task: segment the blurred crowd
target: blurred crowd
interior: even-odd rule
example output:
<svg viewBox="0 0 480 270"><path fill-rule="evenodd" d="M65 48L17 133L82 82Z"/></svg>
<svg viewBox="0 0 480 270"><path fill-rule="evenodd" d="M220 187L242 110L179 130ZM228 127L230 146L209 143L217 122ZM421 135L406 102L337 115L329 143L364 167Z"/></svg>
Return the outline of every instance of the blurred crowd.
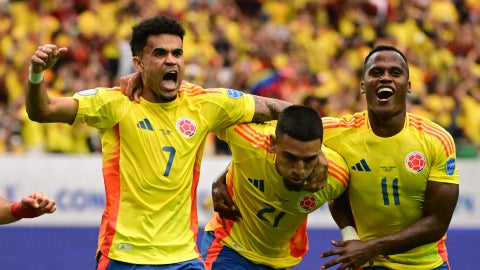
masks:
<svg viewBox="0 0 480 270"><path fill-rule="evenodd" d="M129 43L131 27L141 19L159 14L167 14L181 19L187 31L184 42L184 53L186 65L185 79L205 87L229 87L260 95L278 98L314 107L322 115L337 116L365 109L364 99L360 94L360 75L365 55L374 44L391 44L404 51L408 58L413 92L409 97L409 110L427 117L445 127L456 139L459 156L476 156L480 150L480 1L474 0L174 0L46 0L10 1L0 0L0 153L91 153L101 151L96 131L82 125L40 124L29 121L24 108L24 88L27 82L30 58L39 44L50 43L68 47L69 51L51 70L45 73L45 79L52 95L73 95L73 91L102 86L118 85L120 76L133 72ZM213 154L228 154L228 148L213 137L207 144Z"/></svg>

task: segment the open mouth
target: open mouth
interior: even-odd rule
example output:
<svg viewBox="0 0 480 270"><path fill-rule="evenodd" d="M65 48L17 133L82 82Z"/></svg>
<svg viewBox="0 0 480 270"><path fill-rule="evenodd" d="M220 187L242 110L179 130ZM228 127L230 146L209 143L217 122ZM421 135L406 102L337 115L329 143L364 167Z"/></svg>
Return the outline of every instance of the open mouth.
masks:
<svg viewBox="0 0 480 270"><path fill-rule="evenodd" d="M390 99L394 94L394 93L393 89L387 87L383 87L383 88L378 89L376 93L377 98L381 101L386 101Z"/></svg>
<svg viewBox="0 0 480 270"><path fill-rule="evenodd" d="M175 71L170 71L163 76L162 81L164 86L168 88L173 88L176 86L178 78L178 73Z"/></svg>

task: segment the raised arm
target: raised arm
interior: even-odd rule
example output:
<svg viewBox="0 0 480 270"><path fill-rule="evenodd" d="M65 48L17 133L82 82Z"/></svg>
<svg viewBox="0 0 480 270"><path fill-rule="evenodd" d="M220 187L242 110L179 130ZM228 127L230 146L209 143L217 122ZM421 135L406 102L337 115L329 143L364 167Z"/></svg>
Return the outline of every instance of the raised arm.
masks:
<svg viewBox="0 0 480 270"><path fill-rule="evenodd" d="M429 181L427 186L422 218L400 231L396 233L372 240L368 241L332 241L332 244L338 248L323 253L321 257L328 257L334 255L340 255L336 258L331 260L324 265L324 269L328 268L337 264L341 264L340 269L349 269L355 267L359 267L370 260L379 255L389 255L401 253L422 245L438 241L444 236L448 228L458 199L459 191L459 186L456 184L451 184ZM347 223L341 223L343 227ZM339 221L335 220L338 224Z"/></svg>
<svg viewBox="0 0 480 270"><path fill-rule="evenodd" d="M47 44L45 45L39 46L35 53L31 58L31 64L29 70L29 80L26 92L26 108L28 115L31 120L43 123L46 122L54 122L73 123L77 112L78 106L77 101L70 97L66 97L50 98L43 81L43 74L46 69L50 68L55 64L57 60L67 52L67 48L57 48L57 46L53 44Z"/></svg>

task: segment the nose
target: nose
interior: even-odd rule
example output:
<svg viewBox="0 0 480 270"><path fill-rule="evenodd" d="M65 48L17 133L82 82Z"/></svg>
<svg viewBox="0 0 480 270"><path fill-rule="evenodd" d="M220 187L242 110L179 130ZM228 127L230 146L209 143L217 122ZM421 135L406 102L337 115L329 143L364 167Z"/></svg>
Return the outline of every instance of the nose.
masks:
<svg viewBox="0 0 480 270"><path fill-rule="evenodd" d="M175 57L172 53L168 53L165 58L165 62L169 64L174 64L176 63L176 59Z"/></svg>
<svg viewBox="0 0 480 270"><path fill-rule="evenodd" d="M302 177L305 171L305 163L301 160L299 160L295 162L293 168L293 173L298 177Z"/></svg>
<svg viewBox="0 0 480 270"><path fill-rule="evenodd" d="M389 71L388 73L387 71L383 73L380 78L381 81L386 81L386 80L390 81L391 79L391 75L390 77Z"/></svg>

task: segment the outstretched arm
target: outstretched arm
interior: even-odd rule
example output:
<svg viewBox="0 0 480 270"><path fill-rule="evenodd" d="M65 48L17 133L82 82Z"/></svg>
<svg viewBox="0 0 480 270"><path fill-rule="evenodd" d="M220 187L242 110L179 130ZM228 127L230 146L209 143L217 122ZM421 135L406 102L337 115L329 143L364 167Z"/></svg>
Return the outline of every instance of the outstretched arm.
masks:
<svg viewBox="0 0 480 270"><path fill-rule="evenodd" d="M75 118L78 106L77 102L72 98L63 97L57 98L50 98L45 88L43 80L43 74L46 69L50 68L55 64L57 60L67 52L67 48L57 48L57 46L53 44L46 44L39 47L31 58L31 63L29 71L29 82L26 91L26 108L29 118L34 121L41 122L54 122L73 123Z"/></svg>
<svg viewBox="0 0 480 270"><path fill-rule="evenodd" d="M255 105L255 112L253 117L252 122L263 122L277 119L281 111L287 107L293 105L292 103L285 101L277 99L270 98L258 96L254 95Z"/></svg>
<svg viewBox="0 0 480 270"><path fill-rule="evenodd" d="M293 104L289 102L277 99L253 95L255 102L255 112L253 117L252 122L263 122L277 119L280 112L285 108ZM143 90L142 87L142 80L139 72L129 74L125 75L120 78L120 82L122 91L129 99L138 103L140 102L140 96Z"/></svg>
<svg viewBox="0 0 480 270"><path fill-rule="evenodd" d="M338 257L326 263L323 268L328 268L337 264L341 264L340 269L346 269L360 266L379 255L388 255L401 253L409 250L413 248L440 240L445 234L448 228L458 199L459 191L459 186L456 184L451 184L429 181L427 185L422 218L407 227L396 233L379 238L364 242L360 241L332 241L332 244L338 248L323 253L321 257L328 257L334 255L339 255Z"/></svg>
<svg viewBox="0 0 480 270"><path fill-rule="evenodd" d="M0 197L0 224L6 224L14 222L19 220L23 218L32 218L37 217L46 213L52 213L56 211L56 205L55 201L47 197L44 193L40 192L36 192L31 195L22 198L22 200L14 203L4 199Z"/></svg>

